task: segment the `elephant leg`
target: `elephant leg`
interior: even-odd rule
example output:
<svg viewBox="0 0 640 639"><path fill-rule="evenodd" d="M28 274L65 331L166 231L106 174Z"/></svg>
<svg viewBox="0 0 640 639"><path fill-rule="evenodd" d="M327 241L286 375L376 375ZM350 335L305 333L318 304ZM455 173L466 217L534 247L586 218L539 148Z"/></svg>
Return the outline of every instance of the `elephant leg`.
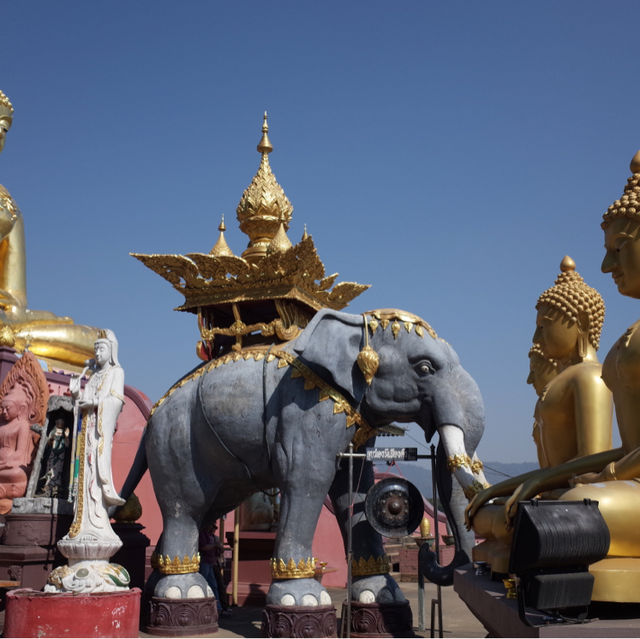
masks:
<svg viewBox="0 0 640 639"><path fill-rule="evenodd" d="M305 606L331 605L331 598L324 588L314 577L314 570L312 566L312 541L322 506L332 480L335 466L333 460L310 460L307 454L294 463L289 458L289 468L282 476L287 478L281 489L280 515L277 538L272 561L272 574L273 580L267 596L267 603L272 605Z"/></svg>
<svg viewBox="0 0 640 639"><path fill-rule="evenodd" d="M364 603L394 603L405 602L406 598L393 578L389 576L389 563L385 554L381 536L371 526L366 518L364 504L367 493L374 483L374 473L372 464L363 459L355 458L353 464L353 508L352 529L353 557L352 572L353 578L352 599ZM349 477L347 460L343 460L329 492L346 549L349 520Z"/></svg>
<svg viewBox="0 0 640 639"><path fill-rule="evenodd" d="M207 597L213 596L213 592L202 575L198 571L197 561L192 563L193 558L198 556L198 546L199 524L193 517L187 514L183 514L179 516L165 517L163 531L154 556L154 571L147 584L146 589L157 597L175 599L185 599ZM179 569L191 571L178 574L167 574L176 569L176 565L167 565L170 561L181 565Z"/></svg>
<svg viewBox="0 0 640 639"><path fill-rule="evenodd" d="M156 496L163 518L163 530L152 559L154 571L145 587L146 592L162 598L185 599L212 596L212 592L203 576L198 571L198 543L201 520L217 491L217 486L210 484L205 488L197 481L196 472L192 467L184 466L179 474L167 474L166 469L170 465L157 455L148 454L150 470Z"/></svg>

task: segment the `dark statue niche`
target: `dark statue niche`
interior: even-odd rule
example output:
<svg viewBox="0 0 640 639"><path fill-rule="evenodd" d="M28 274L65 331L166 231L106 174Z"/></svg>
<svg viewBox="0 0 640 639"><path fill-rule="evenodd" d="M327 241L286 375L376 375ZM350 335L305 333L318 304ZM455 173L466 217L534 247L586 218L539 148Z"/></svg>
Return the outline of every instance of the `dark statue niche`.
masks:
<svg viewBox="0 0 640 639"><path fill-rule="evenodd" d="M56 543L69 529L73 516L73 505L69 498L69 482L71 467L71 437L73 422L73 410L71 398L66 396L49 396L46 417L42 426L34 425L31 429L41 433L24 497L14 498L11 512L6 515L4 533L0 547L0 578L18 581L22 588L42 589L51 570L66 561L56 549ZM52 452L56 422L62 418L64 427L69 429L69 445L59 439L57 451L58 464Z"/></svg>
<svg viewBox="0 0 640 639"><path fill-rule="evenodd" d="M71 454L73 430L73 406L71 398L66 396L52 396L49 400L46 420L36 456L32 473L27 491L27 497L53 498L64 500L69 500L69 491L70 477L72 469Z"/></svg>

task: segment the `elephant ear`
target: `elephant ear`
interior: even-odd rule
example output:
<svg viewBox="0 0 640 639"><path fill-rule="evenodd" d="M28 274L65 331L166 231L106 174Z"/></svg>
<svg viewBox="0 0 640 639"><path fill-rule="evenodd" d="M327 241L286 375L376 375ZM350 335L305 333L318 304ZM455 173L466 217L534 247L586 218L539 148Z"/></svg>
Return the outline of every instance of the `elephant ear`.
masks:
<svg viewBox="0 0 640 639"><path fill-rule="evenodd" d="M296 341L294 347L295 352L328 382L349 395L358 402L364 393L365 387L364 379L356 363L357 356L364 343L363 319L359 316L322 308L313 318Z"/></svg>

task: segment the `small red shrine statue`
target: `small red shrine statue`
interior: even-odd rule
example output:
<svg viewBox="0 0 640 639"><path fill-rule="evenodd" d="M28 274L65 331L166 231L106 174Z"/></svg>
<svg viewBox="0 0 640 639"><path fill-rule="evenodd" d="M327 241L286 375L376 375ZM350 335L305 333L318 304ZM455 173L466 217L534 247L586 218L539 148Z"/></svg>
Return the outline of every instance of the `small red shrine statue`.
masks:
<svg viewBox="0 0 640 639"><path fill-rule="evenodd" d="M45 419L49 392L45 376L35 356L27 351L16 363L7 375L0 386L0 514L5 514L11 510L13 498L24 496L34 455L35 447L40 435L30 427L35 424L43 424Z"/></svg>

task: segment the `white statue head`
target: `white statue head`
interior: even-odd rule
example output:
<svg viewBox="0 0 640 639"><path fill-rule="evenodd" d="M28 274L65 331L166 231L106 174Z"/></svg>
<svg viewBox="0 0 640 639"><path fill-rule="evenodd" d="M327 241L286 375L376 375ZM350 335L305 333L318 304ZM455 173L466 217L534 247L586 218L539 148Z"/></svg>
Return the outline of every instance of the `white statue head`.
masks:
<svg viewBox="0 0 640 639"><path fill-rule="evenodd" d="M108 348L108 353L109 363L114 366L119 366L118 357L118 341L113 331L109 329L101 329L99 332L99 338L94 343L94 351L96 355L96 360L100 363L98 360L98 349L99 345L106 345Z"/></svg>

